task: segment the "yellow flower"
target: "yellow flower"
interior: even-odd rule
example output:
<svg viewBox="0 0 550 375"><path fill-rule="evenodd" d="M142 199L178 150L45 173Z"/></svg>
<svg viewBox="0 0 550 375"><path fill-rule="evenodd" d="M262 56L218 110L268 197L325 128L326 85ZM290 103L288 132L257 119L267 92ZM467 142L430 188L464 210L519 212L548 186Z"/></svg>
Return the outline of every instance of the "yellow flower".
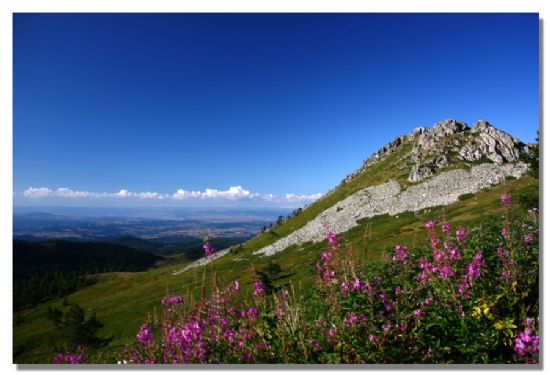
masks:
<svg viewBox="0 0 550 375"><path fill-rule="evenodd" d="M513 329L518 327L512 322L514 321L513 318L507 318L503 320L500 320L494 323L494 326L496 330Z"/></svg>
<svg viewBox="0 0 550 375"><path fill-rule="evenodd" d="M471 314L473 318L479 319L483 316L487 317L489 319L493 319L493 317L491 313L490 312L491 306L484 301L478 300L478 305L474 307L472 312Z"/></svg>

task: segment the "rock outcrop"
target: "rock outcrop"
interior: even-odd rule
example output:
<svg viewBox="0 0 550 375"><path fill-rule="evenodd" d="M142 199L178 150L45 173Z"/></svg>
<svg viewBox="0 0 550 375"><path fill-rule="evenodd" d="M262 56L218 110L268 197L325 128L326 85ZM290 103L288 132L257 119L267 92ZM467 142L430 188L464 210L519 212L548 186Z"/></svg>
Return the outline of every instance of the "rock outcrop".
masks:
<svg viewBox="0 0 550 375"><path fill-rule="evenodd" d="M482 120L478 120L471 129L471 133L477 135L472 142L469 143L460 150L459 156L462 160L471 161L479 160L485 156L492 161L499 164L506 162L513 162L518 161L522 153L528 152L528 147L516 138L494 127L489 122Z"/></svg>
<svg viewBox="0 0 550 375"><path fill-rule="evenodd" d="M397 150L399 146L403 144L411 141L417 138L423 134L429 129L423 127L419 127L408 133L397 137L374 153L368 158L363 162L363 164L360 168L349 174L342 180L342 183L346 183L370 166L374 164L383 160Z"/></svg>
<svg viewBox="0 0 550 375"><path fill-rule="evenodd" d="M413 162L418 163L427 156L438 155L444 155L451 149L458 144L458 140L446 142L439 142L444 138L450 135L461 133L463 133L469 129L465 123L455 120L448 119L435 124L432 129L428 129L419 136L413 146L410 157Z"/></svg>
<svg viewBox="0 0 550 375"><path fill-rule="evenodd" d="M384 214L394 215L409 211L413 212L432 207L450 204L457 201L460 195L477 192L483 189L503 182L507 176L519 177L528 170L528 166L523 163L501 165L489 163L474 166L470 171L462 169L457 169L442 173L422 183L410 187L403 191L397 181L391 181L384 184L363 189L351 195L324 211L301 228L272 244L254 252L254 254L273 255L293 245L301 245L309 241L318 242L324 239L326 226L336 233L345 232L357 225L357 220Z"/></svg>
<svg viewBox="0 0 550 375"><path fill-rule="evenodd" d="M412 169L408 179L411 182L416 182L429 177L433 176L436 169L444 167L448 165L448 160L445 154L436 157L425 162L420 164L416 164Z"/></svg>
<svg viewBox="0 0 550 375"><path fill-rule="evenodd" d="M451 204L457 201L460 195L479 192L480 190L503 182L507 176L519 177L528 170L528 165L518 162L522 153L530 151L529 146L508 134L495 128L485 120L478 120L471 129L465 123L455 120L445 120L435 124L433 128L419 127L407 134L401 135L385 145L363 162L362 167L349 175L342 181L343 185L372 165L381 162L405 144L412 144L411 152L404 155L390 167L401 170L411 168L408 180L417 184L403 190L397 181L393 180L383 184L363 189L347 197L324 211L304 226L272 244L254 252L261 255L272 255L294 245L301 245L310 241L317 242L324 239L327 224L335 233L345 232L357 225L357 220L384 214L394 215L409 211L414 212L432 207ZM188 269L206 264L228 253L228 248L212 256L198 260L173 274L181 273ZM437 170L446 167L459 160L482 163L472 166L470 170L458 169L443 171Z"/></svg>
<svg viewBox="0 0 550 375"><path fill-rule="evenodd" d="M401 135L378 150L365 160L361 168L347 175L341 182L345 184L372 165L384 160L406 143L414 142L411 151L407 156L405 163L397 168L403 168L408 161L413 163L409 176L409 182L417 182L434 175L438 169L448 165L447 155L451 152L457 154L459 159L469 162L480 160L485 158L499 164L506 162L517 162L521 154L528 151L528 147L516 138L494 127L486 121L482 120L476 121L471 129L466 123L452 119L448 119L437 123L431 128L419 127L407 134ZM446 163L436 162L445 156ZM455 135L464 135L461 137L452 137Z"/></svg>

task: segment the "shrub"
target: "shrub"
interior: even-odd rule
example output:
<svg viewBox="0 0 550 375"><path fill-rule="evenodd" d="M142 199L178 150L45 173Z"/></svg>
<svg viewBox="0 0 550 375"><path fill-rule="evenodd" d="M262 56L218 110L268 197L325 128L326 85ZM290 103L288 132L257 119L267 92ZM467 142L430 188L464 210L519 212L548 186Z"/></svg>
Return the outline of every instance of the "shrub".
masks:
<svg viewBox="0 0 550 375"><path fill-rule="evenodd" d="M94 312L91 317L86 318L84 310L76 303L68 303L65 299L66 311L48 307L48 317L54 324L56 328L56 343L57 349L62 349L73 352L76 350L81 351L83 347L96 348L104 346L110 342L113 338L102 338L96 335L98 331L103 325L96 317Z"/></svg>
<svg viewBox="0 0 550 375"><path fill-rule="evenodd" d="M530 186L519 194L519 202L521 207L526 210L533 208L539 208L539 190L538 186Z"/></svg>

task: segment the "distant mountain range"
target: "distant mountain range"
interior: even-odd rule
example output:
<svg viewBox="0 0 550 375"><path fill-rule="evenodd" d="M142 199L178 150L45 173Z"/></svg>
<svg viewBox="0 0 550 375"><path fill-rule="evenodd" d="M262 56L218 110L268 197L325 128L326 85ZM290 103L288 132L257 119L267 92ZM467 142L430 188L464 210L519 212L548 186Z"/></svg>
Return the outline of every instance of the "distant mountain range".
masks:
<svg viewBox="0 0 550 375"><path fill-rule="evenodd" d="M131 237L135 239L141 239L140 247L157 248L162 244L185 242L192 238L199 239L206 233L212 238L248 238L260 232L263 226L274 223L278 216L289 213L282 210L229 210L225 209L194 210L168 209L163 213L163 209L116 209L64 208L48 208L48 212L40 212L35 208L16 208L13 218L13 233L14 239L37 241L48 239L61 239L75 241L95 241L118 242L117 238ZM148 245L142 242L149 241Z"/></svg>

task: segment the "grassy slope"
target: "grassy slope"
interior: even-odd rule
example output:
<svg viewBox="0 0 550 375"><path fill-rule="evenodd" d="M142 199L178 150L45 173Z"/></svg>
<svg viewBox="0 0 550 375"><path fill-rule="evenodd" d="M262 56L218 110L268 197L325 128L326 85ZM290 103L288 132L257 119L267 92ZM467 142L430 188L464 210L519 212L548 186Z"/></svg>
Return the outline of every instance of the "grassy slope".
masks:
<svg viewBox="0 0 550 375"><path fill-rule="evenodd" d="M72 294L68 299L96 312L98 317L105 325L101 333L106 336L113 335L114 339L111 345L114 350L133 338L139 326L146 314L154 311L163 296L169 293L190 293L198 297L203 274L209 275L210 267L204 267L173 276L172 271L182 268L184 264L166 266L141 273L117 273L106 275L103 281ZM259 267L271 260L276 260L281 266L285 277L279 283L291 282L299 288L307 288L312 285L315 261L327 244L307 244L290 248L271 257L252 256L253 251L299 228L327 208L349 195L367 186L383 183L394 177L402 183L408 175L408 169L397 169L400 158L410 151L411 144L406 145L382 162L375 164L346 184L340 186L332 192L310 206L300 214L274 229L275 234L264 233L246 242L238 254L230 254L216 261L214 266L223 283L238 279L245 289L250 288L252 264ZM538 184L537 180L527 175L517 180L508 181L498 187L480 192L476 196L441 209L434 208L419 214L406 213L395 216L384 215L360 221L360 225L341 235L346 246L351 245L356 255L362 260L376 261L384 258L384 254L390 252L397 243L413 247L426 242L422 223L429 219L440 220L443 214L453 226L475 222L485 215L499 211L498 196L505 191L516 194L529 186ZM62 301L54 301L23 312L19 318L24 322L14 327L14 359L16 363L49 362L51 358L51 345L49 337L52 329L51 323L46 319L47 306L60 305ZM235 258L245 259L234 262Z"/></svg>

